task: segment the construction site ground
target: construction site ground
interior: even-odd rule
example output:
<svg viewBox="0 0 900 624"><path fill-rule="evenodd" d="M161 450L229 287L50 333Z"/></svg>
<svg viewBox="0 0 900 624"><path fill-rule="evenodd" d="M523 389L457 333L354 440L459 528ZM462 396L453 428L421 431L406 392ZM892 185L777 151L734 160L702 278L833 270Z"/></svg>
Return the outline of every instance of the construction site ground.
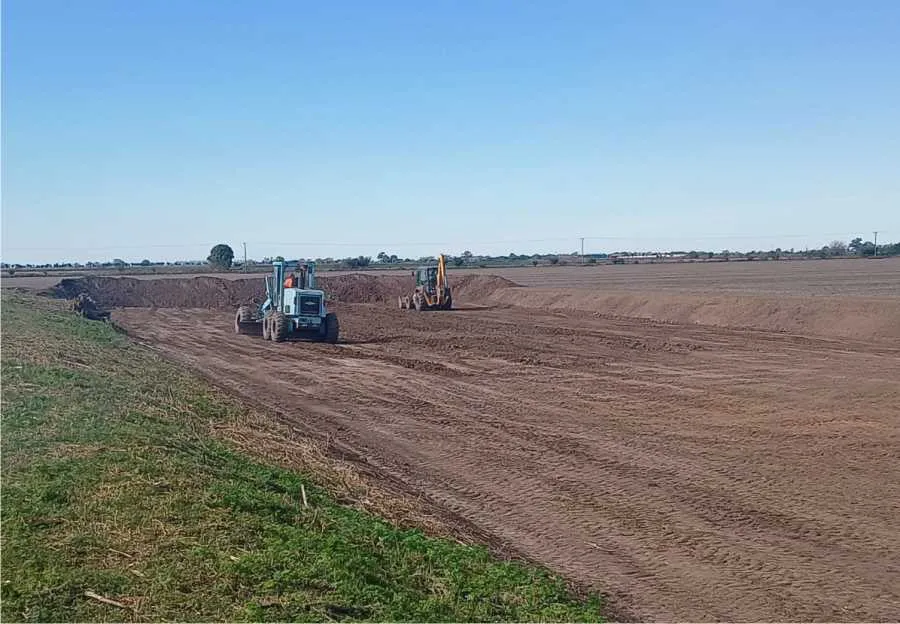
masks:
<svg viewBox="0 0 900 624"><path fill-rule="evenodd" d="M459 518L465 518L502 544L612 598L616 612L650 620L829 621L891 620L900 612L900 336L900 274L877 273L877 296L829 296L797 279L794 296L773 291L701 293L669 288L611 291L546 284L524 289L502 278L477 275L457 278L453 312L398 311L395 292L408 286L406 277L335 276L323 281L336 298L342 333L338 346L300 342L278 344L232 333L233 306L258 294L260 280L81 280L56 289L58 297L84 291L115 309L112 317L134 338L317 439Z"/></svg>
<svg viewBox="0 0 900 624"><path fill-rule="evenodd" d="M341 345L307 343L276 344L233 333L230 310L124 307L116 310L113 318L137 339L316 438L322 439L454 514L466 518L501 542L582 584L611 595L617 607L637 618L666 620L886 620L900 612L900 402L900 343L879 337L898 319L896 304L883 303L884 317L873 335L846 336L847 319L836 321L837 335L795 333L606 315L584 310L532 307L535 289L515 288L496 278L478 278L467 285L467 303L452 312L401 312L389 301L335 304L342 326ZM793 311L813 304L786 303ZM504 304L517 296L524 305Z"/></svg>

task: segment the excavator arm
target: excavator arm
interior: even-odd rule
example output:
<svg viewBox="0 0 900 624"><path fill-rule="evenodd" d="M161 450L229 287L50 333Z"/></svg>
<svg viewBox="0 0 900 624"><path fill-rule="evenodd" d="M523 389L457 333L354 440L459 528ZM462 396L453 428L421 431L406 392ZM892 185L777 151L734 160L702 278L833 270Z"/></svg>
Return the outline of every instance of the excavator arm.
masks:
<svg viewBox="0 0 900 624"><path fill-rule="evenodd" d="M438 257L438 262L436 282L436 292L438 293L438 297L442 297L442 296L447 284L446 271L445 256L441 253Z"/></svg>

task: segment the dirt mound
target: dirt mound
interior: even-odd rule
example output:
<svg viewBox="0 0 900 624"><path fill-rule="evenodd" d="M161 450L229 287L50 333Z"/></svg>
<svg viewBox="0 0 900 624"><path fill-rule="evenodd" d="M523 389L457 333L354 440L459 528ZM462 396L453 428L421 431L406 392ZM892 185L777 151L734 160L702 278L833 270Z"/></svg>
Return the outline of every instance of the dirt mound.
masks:
<svg viewBox="0 0 900 624"><path fill-rule="evenodd" d="M63 279L59 284L47 291L51 296L72 299L81 294L87 294L100 305L109 308L130 307L230 309L255 299L261 301L266 297L263 276L243 279L225 279L214 277L155 279L142 279L122 277L92 277ZM318 277L318 285L335 301L346 303L394 303L400 294L413 292L414 282L410 275L376 275L364 273ZM472 302L481 300L500 288L515 286L514 282L493 276L467 275L458 280L451 280L455 299Z"/></svg>
<svg viewBox="0 0 900 624"><path fill-rule="evenodd" d="M601 316L643 318L657 321L743 328L865 340L878 339L900 340L900 300L892 298L849 298L806 296L706 295L684 295L661 293L637 293L633 292L601 293L586 289L508 288L495 291L488 299L496 303L530 308L585 311Z"/></svg>
<svg viewBox="0 0 900 624"><path fill-rule="evenodd" d="M396 302L397 297L402 293L411 292L414 287L414 282L411 276L384 275L380 276L366 273L354 273L345 275L318 277L318 286L327 292L334 300L349 303L365 303Z"/></svg>
<svg viewBox="0 0 900 624"><path fill-rule="evenodd" d="M521 286L505 278L493 275L466 275L456 279L450 274L450 283L454 300L458 301L475 303L484 301L493 294L501 289Z"/></svg>
<svg viewBox="0 0 900 624"><path fill-rule="evenodd" d="M54 296L70 299L82 293L88 295L103 307L122 307L199 308L216 309L229 309L257 298L265 298L263 279L249 279L229 280L212 277L200 277L184 279L150 279L95 277L64 279L49 292Z"/></svg>

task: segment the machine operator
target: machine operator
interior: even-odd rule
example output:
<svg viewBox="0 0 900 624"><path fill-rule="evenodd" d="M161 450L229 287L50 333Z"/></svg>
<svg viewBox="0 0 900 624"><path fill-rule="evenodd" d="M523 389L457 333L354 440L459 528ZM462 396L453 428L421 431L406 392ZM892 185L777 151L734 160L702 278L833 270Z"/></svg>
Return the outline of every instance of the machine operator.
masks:
<svg viewBox="0 0 900 624"><path fill-rule="evenodd" d="M284 288L302 288L306 281L306 266L302 267L299 267L290 275L284 280Z"/></svg>

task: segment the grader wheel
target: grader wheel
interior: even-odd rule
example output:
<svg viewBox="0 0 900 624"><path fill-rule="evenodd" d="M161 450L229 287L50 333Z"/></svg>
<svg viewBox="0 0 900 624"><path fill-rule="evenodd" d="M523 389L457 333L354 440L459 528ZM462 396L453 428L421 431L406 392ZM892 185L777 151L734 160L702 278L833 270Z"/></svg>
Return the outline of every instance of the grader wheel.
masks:
<svg viewBox="0 0 900 624"><path fill-rule="evenodd" d="M281 312L275 312L272 318L272 325L270 329L270 335L272 340L276 342L283 342L288 336L290 328L290 323L286 316Z"/></svg>
<svg viewBox="0 0 900 624"><path fill-rule="evenodd" d="M339 334L339 324L338 319L335 313L331 312L326 315L324 320L325 324L325 332L324 341L331 344L334 344L338 342Z"/></svg>

